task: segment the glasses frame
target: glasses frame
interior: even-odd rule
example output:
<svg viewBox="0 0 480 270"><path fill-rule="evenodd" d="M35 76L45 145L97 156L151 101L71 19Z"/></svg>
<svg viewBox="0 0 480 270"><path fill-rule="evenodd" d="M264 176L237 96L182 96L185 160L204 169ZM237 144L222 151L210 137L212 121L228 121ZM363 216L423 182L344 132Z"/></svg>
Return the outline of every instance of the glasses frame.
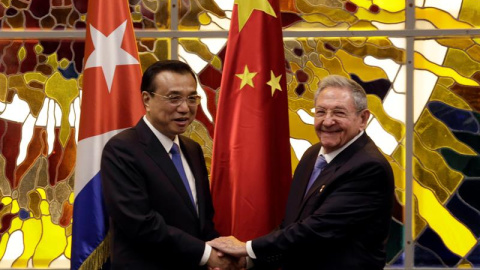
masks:
<svg viewBox="0 0 480 270"><path fill-rule="evenodd" d="M357 111L352 112L336 109L327 109L318 107L314 107L312 110L312 114L313 113L315 118L321 119L325 119L328 117L333 120L346 119L351 115L358 115L363 111L366 109L355 110ZM325 115L319 116L317 114L317 110L320 109L324 109L325 111ZM335 113L336 110L340 112L346 113L344 114L346 115L342 117Z"/></svg>
<svg viewBox="0 0 480 270"><path fill-rule="evenodd" d="M147 92L153 95L161 97L163 100L167 101L170 105L178 107L179 106L184 102L189 106L197 106L200 104L201 100L201 96L199 95L191 95L184 97L185 96L175 95L169 95L167 96L152 92ZM194 98L195 102L193 104L191 98ZM180 97L179 98L179 99L176 98Z"/></svg>

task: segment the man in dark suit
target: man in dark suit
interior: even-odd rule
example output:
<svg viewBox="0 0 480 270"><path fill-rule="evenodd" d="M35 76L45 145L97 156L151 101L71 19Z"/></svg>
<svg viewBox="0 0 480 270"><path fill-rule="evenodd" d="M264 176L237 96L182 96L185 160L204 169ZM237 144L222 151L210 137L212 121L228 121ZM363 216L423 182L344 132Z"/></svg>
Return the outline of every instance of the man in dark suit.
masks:
<svg viewBox="0 0 480 270"><path fill-rule="evenodd" d="M388 162L365 132L370 113L367 108L367 101L365 92L360 85L344 77L332 75L323 79L315 96L314 126L321 143L314 145L307 150L296 168L287 203L285 217L278 230L266 235L245 243L241 242L233 237L219 238L211 242L212 246L236 256L250 256L257 268L280 267L284 269L371 270L383 269L385 265L385 245L390 221L394 195L394 183L392 170Z"/></svg>
<svg viewBox="0 0 480 270"><path fill-rule="evenodd" d="M218 257L216 251L204 242L219 236L212 221L214 213L209 187L208 175L202 150L199 144L188 138L180 136L194 119L200 99L197 93L197 83L195 75L188 65L180 61L170 60L155 63L146 70L142 78L141 91L146 114L135 127L126 130L113 137L106 145L103 151L101 167L103 191L110 220L111 252L111 261L113 269L202 269L207 267L227 267L229 262L228 257Z"/></svg>

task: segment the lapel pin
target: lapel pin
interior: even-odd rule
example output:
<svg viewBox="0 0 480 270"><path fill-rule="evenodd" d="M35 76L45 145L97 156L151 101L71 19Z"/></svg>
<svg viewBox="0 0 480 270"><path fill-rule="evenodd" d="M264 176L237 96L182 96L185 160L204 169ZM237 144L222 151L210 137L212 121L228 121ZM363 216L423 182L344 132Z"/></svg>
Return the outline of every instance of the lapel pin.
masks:
<svg viewBox="0 0 480 270"><path fill-rule="evenodd" d="M323 189L324 191L325 185L322 185L319 191L319 193L322 193Z"/></svg>

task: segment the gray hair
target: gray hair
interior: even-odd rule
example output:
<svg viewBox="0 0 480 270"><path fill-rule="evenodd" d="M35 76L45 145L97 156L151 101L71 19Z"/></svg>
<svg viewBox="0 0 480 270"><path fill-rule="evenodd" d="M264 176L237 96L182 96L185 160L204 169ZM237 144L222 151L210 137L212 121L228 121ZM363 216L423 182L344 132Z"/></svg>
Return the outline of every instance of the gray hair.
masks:
<svg viewBox="0 0 480 270"><path fill-rule="evenodd" d="M326 88L331 87L335 87L342 88L350 90L353 98L355 107L358 112L368 108L367 102L366 93L362 86L356 82L348 78L342 76L336 75L329 75L322 79L319 85L318 89L315 93L314 98L314 103L321 92Z"/></svg>

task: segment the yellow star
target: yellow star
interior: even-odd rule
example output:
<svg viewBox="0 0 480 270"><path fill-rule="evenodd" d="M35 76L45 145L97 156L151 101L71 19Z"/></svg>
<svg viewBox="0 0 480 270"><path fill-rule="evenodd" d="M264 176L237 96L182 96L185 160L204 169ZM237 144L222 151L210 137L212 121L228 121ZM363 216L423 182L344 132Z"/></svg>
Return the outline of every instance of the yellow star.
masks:
<svg viewBox="0 0 480 270"><path fill-rule="evenodd" d="M254 87L253 82L253 78L256 76L257 72L250 72L247 65L246 64L244 70L243 74L236 74L236 76L242 80L241 83L240 89L241 89L247 84L253 88Z"/></svg>
<svg viewBox="0 0 480 270"><path fill-rule="evenodd" d="M268 1L269 0L235 0L234 3L237 4L238 14L239 28L239 32L241 31L245 24L248 20L254 10L262 11L269 15L274 16L272 17L276 18L276 16L275 12L272 7Z"/></svg>
<svg viewBox="0 0 480 270"><path fill-rule="evenodd" d="M271 72L271 77L270 81L266 82L268 83L266 84L271 86L272 97L273 96L276 90L282 91L280 84L280 82L282 75L279 75L277 78L274 74L272 70Z"/></svg>

